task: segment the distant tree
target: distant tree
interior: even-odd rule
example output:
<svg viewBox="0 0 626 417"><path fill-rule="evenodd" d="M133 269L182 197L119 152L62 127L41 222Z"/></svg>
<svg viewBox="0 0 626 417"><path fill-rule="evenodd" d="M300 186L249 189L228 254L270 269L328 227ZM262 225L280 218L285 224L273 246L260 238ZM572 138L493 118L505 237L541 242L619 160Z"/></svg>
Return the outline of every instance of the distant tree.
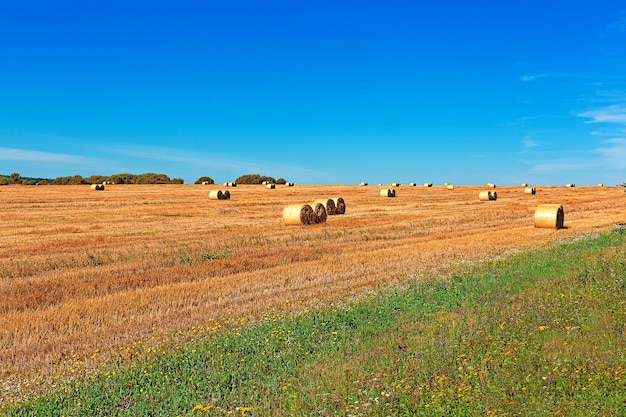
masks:
<svg viewBox="0 0 626 417"><path fill-rule="evenodd" d="M45 179L40 180L37 184L40 185L48 185L48 181Z"/></svg>
<svg viewBox="0 0 626 417"><path fill-rule="evenodd" d="M181 178L173 178L171 181L172 184L184 184L184 180Z"/></svg>
<svg viewBox="0 0 626 417"><path fill-rule="evenodd" d="M85 178L85 182L91 184L101 184L108 179L107 178L107 177L100 175L92 175L92 176Z"/></svg>
<svg viewBox="0 0 626 417"><path fill-rule="evenodd" d="M116 184L132 184L136 182L136 175L127 173L123 173L119 174L115 174L108 177L108 181L110 181Z"/></svg>
<svg viewBox="0 0 626 417"><path fill-rule="evenodd" d="M139 184L167 184L171 183L171 179L167 175L163 174L149 173L144 173L146 174L141 174L137 176L136 183Z"/></svg>
<svg viewBox="0 0 626 417"><path fill-rule="evenodd" d="M269 176L262 176L258 174L249 174L238 177L235 183L240 184L261 184L264 182L274 183L276 182L274 178Z"/></svg>
<svg viewBox="0 0 626 417"><path fill-rule="evenodd" d="M87 184L85 183L83 177L79 175L74 175L76 176L71 176L59 177L53 180L51 184L58 185L72 185Z"/></svg>
<svg viewBox="0 0 626 417"><path fill-rule="evenodd" d="M4 176L0 176L0 185L9 185L10 183L10 182L9 178Z"/></svg>
<svg viewBox="0 0 626 417"><path fill-rule="evenodd" d="M278 184L283 185L287 183L287 182L284 178L280 178L276 180L276 184Z"/></svg>
<svg viewBox="0 0 626 417"><path fill-rule="evenodd" d="M11 184L16 184L21 183L21 175L18 173L13 173L9 175L9 180Z"/></svg>
<svg viewBox="0 0 626 417"><path fill-rule="evenodd" d="M34 180L30 179L28 180L23 180L22 183L24 185L36 185L36 182Z"/></svg>
<svg viewBox="0 0 626 417"><path fill-rule="evenodd" d="M201 184L205 182L209 184L213 184L215 183L213 179L211 177L207 176L202 176L196 180L195 184Z"/></svg>

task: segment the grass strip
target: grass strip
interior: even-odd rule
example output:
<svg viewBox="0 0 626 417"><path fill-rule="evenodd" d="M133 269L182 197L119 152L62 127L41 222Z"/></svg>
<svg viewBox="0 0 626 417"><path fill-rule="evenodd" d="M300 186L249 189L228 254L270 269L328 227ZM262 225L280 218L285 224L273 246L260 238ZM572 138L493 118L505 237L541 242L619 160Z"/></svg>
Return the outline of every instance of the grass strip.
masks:
<svg viewBox="0 0 626 417"><path fill-rule="evenodd" d="M460 271L444 281L419 279L405 287L392 289L353 303L285 318L278 312L252 325L229 328L209 338L168 352L155 352L149 359L64 386L29 402L0 410L11 416L189 416L200 415L309 416L428 416L457 415L472 416L623 415L626 405L626 230L618 227L612 231L490 262L476 270Z"/></svg>

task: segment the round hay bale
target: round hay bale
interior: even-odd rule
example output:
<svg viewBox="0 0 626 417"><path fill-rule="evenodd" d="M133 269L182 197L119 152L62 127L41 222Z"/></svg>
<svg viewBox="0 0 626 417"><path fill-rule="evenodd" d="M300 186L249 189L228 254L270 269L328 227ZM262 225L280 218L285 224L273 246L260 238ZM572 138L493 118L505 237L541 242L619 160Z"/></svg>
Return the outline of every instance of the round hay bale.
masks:
<svg viewBox="0 0 626 417"><path fill-rule="evenodd" d="M335 205L335 214L339 215L341 214L345 214L346 210L345 200L341 197L336 197L332 199Z"/></svg>
<svg viewBox="0 0 626 417"><path fill-rule="evenodd" d="M524 187L528 187L528 184L526 183L522 183L521 186Z"/></svg>
<svg viewBox="0 0 626 417"><path fill-rule="evenodd" d="M224 199L223 192L220 190L211 190L209 193L209 199L212 200L222 200Z"/></svg>
<svg viewBox="0 0 626 417"><path fill-rule="evenodd" d="M575 187L575 184L571 183L570 183L566 184L566 186L567 188L571 188Z"/></svg>
<svg viewBox="0 0 626 417"><path fill-rule="evenodd" d="M424 183L424 186L427 187L432 187L433 185L433 183L431 182L428 182Z"/></svg>
<svg viewBox="0 0 626 417"><path fill-rule="evenodd" d="M276 187L277 186L273 183L267 183L266 186L267 189L275 189Z"/></svg>
<svg viewBox="0 0 626 417"><path fill-rule="evenodd" d="M292 187L294 186L294 183L293 182L289 182L288 181L287 186Z"/></svg>
<svg viewBox="0 0 626 417"><path fill-rule="evenodd" d="M328 215L332 215L336 214L336 207L335 203L333 199L318 199L314 200L313 205L314 206L318 204L323 204L325 207L327 214Z"/></svg>
<svg viewBox="0 0 626 417"><path fill-rule="evenodd" d="M524 192L526 193L524 194L528 194L535 195L536 193L536 188L534 187L525 187Z"/></svg>
<svg viewBox="0 0 626 417"><path fill-rule="evenodd" d="M534 218L534 224L536 228L554 228L558 229L563 228L564 222L564 210L562 205L558 204L545 204L537 207Z"/></svg>
<svg viewBox="0 0 626 417"><path fill-rule="evenodd" d="M488 191L481 191L479 194L479 200L482 201L495 201L497 198L497 194L496 192L492 192L487 190Z"/></svg>
<svg viewBox="0 0 626 417"><path fill-rule="evenodd" d="M315 222L318 223L325 223L327 219L328 214L325 207L323 203L316 203L315 206L314 210L315 216Z"/></svg>
<svg viewBox="0 0 626 417"><path fill-rule="evenodd" d="M487 182L486 187L491 188L496 188L496 185L493 183L488 183Z"/></svg>
<svg viewBox="0 0 626 417"><path fill-rule="evenodd" d="M394 197L396 196L395 191L395 189L381 189L380 192L380 196L383 197Z"/></svg>
<svg viewBox="0 0 626 417"><path fill-rule="evenodd" d="M417 184L414 182L410 182L409 186L415 187Z"/></svg>
<svg viewBox="0 0 626 417"><path fill-rule="evenodd" d="M92 184L91 187L92 190L95 190L100 191L105 189L105 186L102 184Z"/></svg>
<svg viewBox="0 0 626 417"><path fill-rule="evenodd" d="M454 185L451 184L447 184L446 187L448 190L454 190Z"/></svg>
<svg viewBox="0 0 626 417"><path fill-rule="evenodd" d="M396 187L400 186L400 183L396 182L395 182L391 184L392 187Z"/></svg>
<svg viewBox="0 0 626 417"><path fill-rule="evenodd" d="M311 225L317 223L317 218L316 214L313 209L308 203L303 205L292 205L286 206L283 210L283 220L285 225Z"/></svg>
<svg viewBox="0 0 626 417"><path fill-rule="evenodd" d="M361 181L360 186L368 186L368 183L366 182L362 182Z"/></svg>
<svg viewBox="0 0 626 417"><path fill-rule="evenodd" d="M604 184L602 183L600 183L596 186L600 187L604 187Z"/></svg>

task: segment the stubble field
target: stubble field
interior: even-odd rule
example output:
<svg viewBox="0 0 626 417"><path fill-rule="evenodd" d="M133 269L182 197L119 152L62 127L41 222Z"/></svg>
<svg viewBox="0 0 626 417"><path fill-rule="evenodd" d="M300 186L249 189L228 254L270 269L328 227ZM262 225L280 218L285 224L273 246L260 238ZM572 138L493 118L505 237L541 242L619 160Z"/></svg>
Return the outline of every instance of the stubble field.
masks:
<svg viewBox="0 0 626 417"><path fill-rule="evenodd" d="M484 187L396 187L397 198L381 198L377 186L310 185L280 186L273 190L258 186L230 187L231 200L208 200L209 190L225 187L193 185L109 185L105 191L93 191L87 186L12 186L0 188L0 205L3 215L0 239L0 377L4 391L56 375L87 371L113 355L133 356L132 343L159 345L192 337L196 326L206 327L225 319L248 320L274 310L303 310L406 281L424 279L518 250L595 231L606 230L626 220L626 195L621 187L538 187L536 196L525 194L523 187L497 187L498 200L481 203L477 196ZM286 205L339 196L346 201L346 215L329 216L326 223L312 226L284 226L281 211ZM535 229L532 219L537 205L561 203L565 210L565 229Z"/></svg>

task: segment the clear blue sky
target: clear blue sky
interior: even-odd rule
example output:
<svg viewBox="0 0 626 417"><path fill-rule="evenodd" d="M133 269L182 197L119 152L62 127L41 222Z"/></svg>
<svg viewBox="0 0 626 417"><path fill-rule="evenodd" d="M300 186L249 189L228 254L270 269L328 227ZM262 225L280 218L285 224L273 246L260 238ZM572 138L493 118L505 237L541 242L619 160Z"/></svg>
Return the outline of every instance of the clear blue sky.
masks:
<svg viewBox="0 0 626 417"><path fill-rule="evenodd" d="M491 0L391 1L160 0L50 1L13 0L0 2L0 173L34 177L155 172L192 182L205 174L222 183L255 172L300 183L353 183L426 182L464 184L593 184L601 182L612 185L626 181L626 4L622 1L495 1Z"/></svg>

